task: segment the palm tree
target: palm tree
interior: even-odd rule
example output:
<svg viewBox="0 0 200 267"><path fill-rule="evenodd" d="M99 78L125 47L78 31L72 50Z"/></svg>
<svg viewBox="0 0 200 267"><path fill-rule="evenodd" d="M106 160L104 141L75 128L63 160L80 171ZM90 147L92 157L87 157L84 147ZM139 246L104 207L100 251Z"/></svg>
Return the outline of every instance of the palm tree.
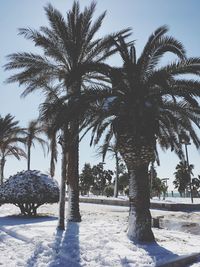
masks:
<svg viewBox="0 0 200 267"><path fill-rule="evenodd" d="M189 74L200 75L200 58L186 58L184 49L181 43L171 37L165 36L168 27L164 26L157 29L149 38L140 57L137 60L135 46L128 47L123 37L118 38L118 40L114 41L123 61L123 66L120 68L113 68L108 71L108 75L112 83L112 87L104 89L87 92L82 92L80 99L79 105L87 99L99 99L100 104L93 105L93 109L86 111L88 116L82 126L83 129L87 125L87 130L92 129L92 139L91 143L97 144L103 133L107 130L104 142L104 148L108 147L114 135L115 136L120 154L125 162L129 175L129 195L130 205L128 235L130 239L136 242L145 241L154 241L154 236L151 229L150 198L148 174L148 167L151 161L155 161L157 154L156 146L157 142L164 149L172 148L181 158L183 154L179 140L179 134L182 130L186 131L198 149L200 145L200 141L195 131L194 124L199 128L200 124L200 111L199 104L196 98L200 96L200 82L189 78L184 74ZM178 60L165 66L159 64L161 58L166 52L170 52L178 56ZM181 80L180 74L183 75Z"/></svg>
<svg viewBox="0 0 200 267"><path fill-rule="evenodd" d="M50 176L53 177L54 177L55 173L55 164L57 161L58 154L57 145L57 132L51 124L47 124L46 121L43 126L44 132L47 136L49 140L50 144L49 145L49 149L51 154L50 157Z"/></svg>
<svg viewBox="0 0 200 267"><path fill-rule="evenodd" d="M181 197L184 195L185 195L185 191L190 183L190 175L192 175L192 169L195 167L191 164L189 165L189 169L186 161L180 161L178 165L177 163L176 169L176 172L174 173L175 177L175 181L173 183L175 186L176 189L177 187Z"/></svg>
<svg viewBox="0 0 200 267"><path fill-rule="evenodd" d="M106 146L106 151L104 150L104 146L100 146L98 150L98 155L102 155L103 156L103 160L104 162L105 152L109 152L112 153L112 154L115 159L115 172L114 189L114 197L117 198L118 196L118 188L119 174L119 170L120 158L121 160L120 155L118 149L116 145L116 141L114 144L110 144L107 148Z"/></svg>
<svg viewBox="0 0 200 267"><path fill-rule="evenodd" d="M39 120L42 124L47 124L51 134L53 133L53 141L58 132L60 132L59 144L61 145L62 153L61 176L60 194L59 205L59 210L58 229L63 230L65 229L65 208L66 186L66 182L68 181L67 170L69 154L69 142L70 138L69 134L69 121L67 118L68 113L67 112L68 105L65 101L65 96L64 98L55 93L54 90L50 90L47 95L45 102L40 105L40 113ZM71 210L70 205L72 204L68 201L69 210ZM79 211L79 207L75 210Z"/></svg>
<svg viewBox="0 0 200 267"><path fill-rule="evenodd" d="M23 149L18 146L19 142L23 143L23 138L21 138L21 134L23 133L23 129L21 129L18 125L19 122L14 120L14 117L10 115L12 114L8 114L4 117L0 117L0 171L1 169L0 176L0 184L2 184L4 179L4 170L6 159L6 157L11 156L13 156L19 160L20 160L21 156L26 158L26 154Z"/></svg>
<svg viewBox="0 0 200 267"><path fill-rule="evenodd" d="M95 84L105 80L103 76L97 73L97 68L98 64L114 53L117 49L111 49L113 43L112 39L120 35L128 36L129 28L103 38L93 39L99 29L105 16L105 12L101 15L92 24L92 20L96 5L93 1L90 6L85 8L83 12L80 12L79 2L74 2L72 9L68 12L65 20L59 11L48 5L45 9L51 27L41 27L39 31L28 29L20 29L19 33L27 39L32 40L35 44L43 49L44 54L40 55L31 53L15 53L8 56L9 63L5 65L5 70L16 69L21 69L21 72L10 77L7 82L18 82L27 86L23 94L24 96L48 83L52 81L60 83L63 89L63 94L70 94L74 92L80 93L92 79ZM81 220L79 209L79 192L78 185L79 175L78 171L79 159L79 152L78 137L77 133L79 129L79 118L69 126L70 135L70 143L68 163L68 177L71 207L68 211L72 215L68 216L68 220L77 221Z"/></svg>
<svg viewBox="0 0 200 267"><path fill-rule="evenodd" d="M27 146L27 170L30 170L31 151L31 147L34 146L35 146L35 141L40 144L45 154L45 146L47 146L47 142L45 140L38 136L39 135L44 132L44 128L39 125L37 120L33 120L31 121L30 121L27 128L25 129L24 130L23 134L25 137L24 136L25 144L26 148Z"/></svg>

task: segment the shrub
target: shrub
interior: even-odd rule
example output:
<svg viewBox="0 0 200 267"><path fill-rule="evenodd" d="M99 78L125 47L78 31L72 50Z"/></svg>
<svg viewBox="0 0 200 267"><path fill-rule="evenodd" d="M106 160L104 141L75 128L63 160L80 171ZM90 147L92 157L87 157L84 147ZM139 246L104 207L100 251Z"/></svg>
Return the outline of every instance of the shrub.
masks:
<svg viewBox="0 0 200 267"><path fill-rule="evenodd" d="M36 215L38 207L46 203L54 203L59 201L59 189L57 181L49 176L42 173L36 170L32 170L30 171L24 171L20 172L15 175L10 177L7 181L4 182L0 188L0 204L10 203L15 205L20 208L22 215L34 216Z"/></svg>
<svg viewBox="0 0 200 267"><path fill-rule="evenodd" d="M115 195L114 194L114 187L111 185L109 185L105 187L104 191L104 195L108 196L107 197Z"/></svg>
<svg viewBox="0 0 200 267"><path fill-rule="evenodd" d="M125 195L129 196L129 187L127 186L124 190Z"/></svg>

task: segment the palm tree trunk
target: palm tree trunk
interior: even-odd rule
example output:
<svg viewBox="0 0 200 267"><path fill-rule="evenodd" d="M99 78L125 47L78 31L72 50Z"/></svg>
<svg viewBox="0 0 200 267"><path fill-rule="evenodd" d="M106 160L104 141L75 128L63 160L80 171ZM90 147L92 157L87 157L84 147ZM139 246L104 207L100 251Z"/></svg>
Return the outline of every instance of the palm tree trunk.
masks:
<svg viewBox="0 0 200 267"><path fill-rule="evenodd" d="M118 153L115 153L116 165L116 174L114 188L114 197L117 198L118 196L118 187L119 173L119 162Z"/></svg>
<svg viewBox="0 0 200 267"><path fill-rule="evenodd" d="M128 231L127 233L129 238L136 243L143 242L150 242L154 241L154 236L151 227L150 200L150 189L148 171L148 166L152 161L154 157L154 144L149 144L148 141L143 138L139 138L139 140L133 139L131 134L127 135L121 135L119 146L120 152L126 164L128 170L129 176L129 199L130 205L128 227Z"/></svg>
<svg viewBox="0 0 200 267"><path fill-rule="evenodd" d="M68 213L67 217L68 221L79 222L81 221L81 217L79 207L79 118L77 118L72 122L70 122L69 133L69 144L68 171L67 175L68 179ZM81 90L81 81L77 80L73 84L69 89L68 87L68 93L75 93L79 94Z"/></svg>
<svg viewBox="0 0 200 267"><path fill-rule="evenodd" d="M4 172L5 160L4 155L1 159L0 164L0 184L3 184L4 176Z"/></svg>
<svg viewBox="0 0 200 267"><path fill-rule="evenodd" d="M61 169L62 167L61 174L61 180L60 191L59 208L59 216L58 225L58 229L63 230L65 229L65 211L66 193L66 184L67 166L67 160L68 156L67 147L67 137L65 133L63 135L63 139L61 144L62 146L62 164Z"/></svg>
<svg viewBox="0 0 200 267"><path fill-rule="evenodd" d="M56 135L55 135L51 137L51 145L50 143L51 148L51 152L50 167L50 173L51 177L54 177L55 173L55 162L56 158L55 157L56 141Z"/></svg>
<svg viewBox="0 0 200 267"><path fill-rule="evenodd" d="M78 137L79 129L79 125L78 120L76 121L71 123L70 126L70 131L69 148L68 169L68 175L67 173L68 179L68 216L67 214L68 221L79 222L81 221L81 217L79 207L79 135Z"/></svg>
<svg viewBox="0 0 200 267"><path fill-rule="evenodd" d="M28 144L27 158L27 170L30 170L30 161L31 149L31 145Z"/></svg>
<svg viewBox="0 0 200 267"><path fill-rule="evenodd" d="M128 237L132 240L136 242L149 242L154 241L154 237L153 233L151 229L151 224L150 203L150 192L149 188L148 169L148 164L139 165L139 166L131 164L130 165L130 161L128 165L129 179L129 194L130 208L129 212L128 233Z"/></svg>

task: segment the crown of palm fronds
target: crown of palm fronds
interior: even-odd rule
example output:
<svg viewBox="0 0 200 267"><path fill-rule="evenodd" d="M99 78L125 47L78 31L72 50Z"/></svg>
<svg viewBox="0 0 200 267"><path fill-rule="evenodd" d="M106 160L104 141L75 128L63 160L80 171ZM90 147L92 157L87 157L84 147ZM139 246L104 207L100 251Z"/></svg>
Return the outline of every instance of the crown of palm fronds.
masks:
<svg viewBox="0 0 200 267"><path fill-rule="evenodd" d="M61 82L62 87L70 86L75 81L80 80L84 81L84 75L87 84L89 77L95 80L105 80L103 76L97 76L97 73L88 73L87 64L95 63L96 64L104 60L116 52L117 50L113 45L113 39L117 38L120 35L127 37L130 35L130 29L128 28L101 38L94 39L97 32L101 26L106 13L106 11L101 15L92 23L92 19L95 11L96 4L93 2L81 12L78 2L74 2L71 10L66 13L66 21L61 13L50 4L45 7L45 11L49 22L49 27L42 27L38 30L33 30L29 28L23 28L19 29L19 34L24 36L26 39L31 40L34 44L42 49L43 55L31 53L14 53L8 56L9 61L5 66L6 70L16 69L20 72L11 76L6 82L19 82L19 84L25 84L26 88L24 94L24 96L41 86L42 83L47 84L52 81L56 80Z"/></svg>
<svg viewBox="0 0 200 267"><path fill-rule="evenodd" d="M142 137L148 143L153 145L156 152L155 138L163 149L172 148L181 158L183 154L179 140L179 135L182 130L187 131L196 147L199 148L200 142L194 124L200 129L200 109L197 97L200 97L200 83L198 79L188 79L187 76L180 79L179 75L188 74L199 75L200 67L200 58L186 58L185 51L182 44L172 37L165 36L168 27L164 26L155 31L150 37L139 59L137 60L135 47L127 45L124 38L120 37L114 41L123 61L123 66L120 68L109 68L107 74L113 86L106 91L102 90L98 90L90 92L86 90L81 94L80 101L86 101L83 99L90 99L90 105L86 106L85 116L82 125L81 129L86 128L86 132L92 129L92 134L91 143L97 144L102 136L104 136L104 146L108 148L113 136L117 137L124 134L128 134L138 142ZM166 52L170 52L179 57L176 61L163 67L159 65L159 61ZM96 104L99 99L101 100L99 105ZM93 101L91 98L93 94Z"/></svg>

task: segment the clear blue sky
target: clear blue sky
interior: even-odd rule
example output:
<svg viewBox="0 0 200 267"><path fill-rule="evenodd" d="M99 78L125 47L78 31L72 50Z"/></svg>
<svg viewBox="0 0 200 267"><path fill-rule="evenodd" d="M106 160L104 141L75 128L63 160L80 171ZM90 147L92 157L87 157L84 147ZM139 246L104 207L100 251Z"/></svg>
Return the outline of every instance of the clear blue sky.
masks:
<svg viewBox="0 0 200 267"><path fill-rule="evenodd" d="M149 35L158 27L167 23L170 29L169 34L175 37L183 43L189 56L200 56L200 15L199 17L200 4L200 0L150 0L99 0L97 3L96 16L107 10L107 15L101 30L98 34L102 35L128 27L132 27L133 31L132 39L136 40L136 48L139 55ZM21 126L26 126L27 122L37 116L37 108L44 98L39 94L33 94L24 99L19 98L24 88L17 85L19 84L5 84L4 81L12 72L4 72L2 67L6 62L6 55L14 52L27 51L38 52L30 42L17 35L17 29L23 27L30 27L37 30L40 26L47 25L47 19L43 7L49 2L64 14L72 5L73 0L52 0L48 1L42 0L7 0L5 1L0 1L0 34L1 38L0 47L0 60L1 64L0 77L0 114L3 116L8 113L13 114L20 123ZM170 152L164 153L160 153L161 166L156 168L160 178L169 177L173 180L173 174L175 167L178 162L178 158ZM80 168L86 162L96 163L101 160L94 156L94 151L88 147L88 137L81 143L80 152ZM49 165L48 157L44 159L41 149L37 147L33 152L31 163L33 169L39 169L44 172L48 171ZM19 171L26 168L26 162L23 160L19 162L17 160L9 158L6 163L5 172L6 177ZM194 175L200 174L200 154L191 145L189 148L189 159L195 166ZM108 160L105 168L113 168L114 164L112 161ZM59 179L60 171L60 159L55 170ZM80 3L82 7L90 3L92 1L85 0L81 0ZM120 64L116 58L113 64Z"/></svg>

